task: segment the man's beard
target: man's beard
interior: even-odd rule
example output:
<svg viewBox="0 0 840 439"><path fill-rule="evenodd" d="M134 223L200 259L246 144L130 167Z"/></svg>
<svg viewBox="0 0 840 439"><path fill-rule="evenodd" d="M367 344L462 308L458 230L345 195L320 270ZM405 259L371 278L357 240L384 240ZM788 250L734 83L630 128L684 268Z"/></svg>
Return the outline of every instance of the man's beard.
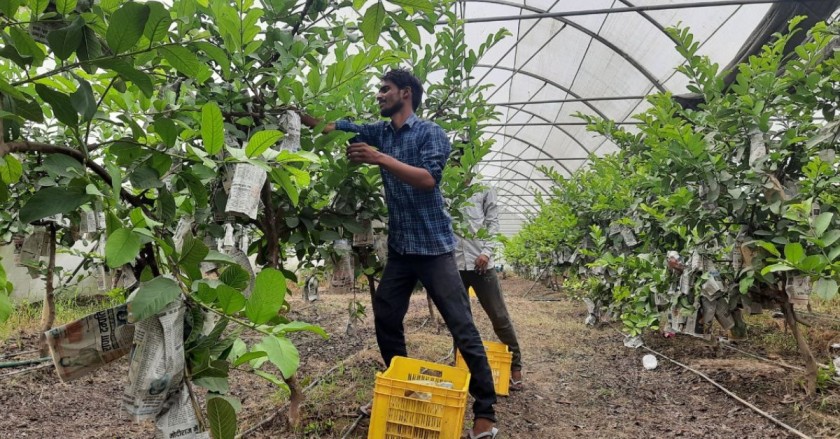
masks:
<svg viewBox="0 0 840 439"><path fill-rule="evenodd" d="M385 107L381 108L380 112L381 116L385 117L389 117L398 112L402 109L404 103L403 101L399 101L390 107Z"/></svg>

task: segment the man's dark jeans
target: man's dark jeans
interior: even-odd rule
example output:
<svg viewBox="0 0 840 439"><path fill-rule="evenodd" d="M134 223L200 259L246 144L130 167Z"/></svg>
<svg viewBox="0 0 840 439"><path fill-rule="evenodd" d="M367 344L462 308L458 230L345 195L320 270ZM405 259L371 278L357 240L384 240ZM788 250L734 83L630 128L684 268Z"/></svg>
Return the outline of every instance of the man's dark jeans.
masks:
<svg viewBox="0 0 840 439"><path fill-rule="evenodd" d="M410 296L419 279L441 314L471 372L470 393L475 399L473 407L474 417L495 421L494 405L496 398L492 375L482 342L471 315L468 295L464 288L452 253L434 256L412 255L402 255L390 248L388 259L381 282L377 290L373 305L377 341L384 361L388 366L393 356L407 356L403 321L409 306Z"/></svg>

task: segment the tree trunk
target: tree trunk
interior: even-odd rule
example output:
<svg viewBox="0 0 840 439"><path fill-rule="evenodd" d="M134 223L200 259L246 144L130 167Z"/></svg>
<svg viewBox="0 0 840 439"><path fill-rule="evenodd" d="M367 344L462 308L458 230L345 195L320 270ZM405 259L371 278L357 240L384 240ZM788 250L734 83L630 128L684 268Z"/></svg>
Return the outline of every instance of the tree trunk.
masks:
<svg viewBox="0 0 840 439"><path fill-rule="evenodd" d="M374 284L374 277L375 276L366 274L367 275L365 275L368 281L369 291L370 296L371 300L371 306L372 308L374 302L376 290L376 288Z"/></svg>
<svg viewBox="0 0 840 439"><path fill-rule="evenodd" d="M806 363L806 392L808 396L814 396L816 393L816 386L818 367L808 344L804 337L799 330L794 308L790 302L784 302L782 305L782 310L784 314L787 325L791 328L792 333L797 343L800 354Z"/></svg>
<svg viewBox="0 0 840 439"><path fill-rule="evenodd" d="M47 345L45 332L49 331L53 326L55 319L54 282L56 246L56 225L53 223L49 223L50 238L49 241L49 259L46 276L45 296L43 302L43 308L41 320L41 327L39 339L39 349L41 356L45 356L49 354L49 350Z"/></svg>
<svg viewBox="0 0 840 439"><path fill-rule="evenodd" d="M290 391L290 402L288 416L290 426L294 429L299 427L301 418L300 408L305 399L305 396L295 376L288 378L283 378L289 387Z"/></svg>

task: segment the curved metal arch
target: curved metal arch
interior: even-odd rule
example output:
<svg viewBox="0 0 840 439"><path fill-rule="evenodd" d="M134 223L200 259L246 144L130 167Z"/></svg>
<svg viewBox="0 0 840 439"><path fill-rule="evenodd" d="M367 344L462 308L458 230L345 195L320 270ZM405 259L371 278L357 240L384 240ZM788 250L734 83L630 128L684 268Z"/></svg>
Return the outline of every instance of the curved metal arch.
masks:
<svg viewBox="0 0 840 439"><path fill-rule="evenodd" d="M555 163L562 167L569 175L573 175L573 172L567 167L558 159L553 156L543 149L537 146L532 143L522 139L514 135L510 135L505 133L497 132L493 135L498 135L509 138L519 141L523 143L527 146L535 149L540 152L544 154L548 157L553 159ZM492 152L498 152L497 150Z"/></svg>
<svg viewBox="0 0 840 439"><path fill-rule="evenodd" d="M511 197L515 197L522 201L526 203L533 203L533 201L528 201L523 198L518 194L515 193L508 188L502 187L496 187L497 191L502 192L506 194ZM508 205L504 205L504 207L515 207ZM538 208L539 206L535 204L533 207ZM537 213L537 211L536 211L532 213ZM501 202L500 205L502 205Z"/></svg>
<svg viewBox="0 0 840 439"><path fill-rule="evenodd" d="M541 185L535 181L529 179L531 177L519 171L512 168L508 168L500 165L494 164L488 164L485 166L490 166L504 170L512 172L530 180L528 181L534 184L548 194L552 192ZM501 179L496 181L501 181L505 182L509 180L503 180Z"/></svg>
<svg viewBox="0 0 840 439"><path fill-rule="evenodd" d="M503 104L493 104L497 106L501 106L513 109L522 112L539 119L547 123L555 123L548 119L536 113L512 105L501 103ZM559 130L565 134L584 150L587 154L591 154L587 147L584 146L578 139L573 136L565 129L560 126L554 125L550 126Z"/></svg>
<svg viewBox="0 0 840 439"><path fill-rule="evenodd" d="M583 99L582 97L569 89L547 78L529 71L502 66L491 66L493 65L479 63L475 66L480 68L497 69L511 72L514 74L522 74L538 80L550 85L572 96L577 99ZM582 100L581 102L592 110L601 117L605 119L609 119L606 115L593 105L591 103Z"/></svg>
<svg viewBox="0 0 840 439"><path fill-rule="evenodd" d="M533 200L527 200L522 194L518 194L512 191L506 186L492 186L499 191L503 191L510 196L514 197L523 202L527 204L534 204L535 209L539 207L536 203L535 205ZM522 185L517 182L512 182L508 180L503 183L507 184L512 185L520 189L527 191L530 196L535 194L526 187ZM550 197L552 195L551 193L541 194L546 197Z"/></svg>
<svg viewBox="0 0 840 439"><path fill-rule="evenodd" d="M663 26L645 11L641 10L636 12L659 30L663 34L670 40L677 45L679 42L667 32L664 26ZM627 0L617 0L628 7L635 7L637 6Z"/></svg>
<svg viewBox="0 0 840 439"><path fill-rule="evenodd" d="M598 41L623 58L635 68L662 92L666 89L659 83L658 79L643 66L631 56L605 38L575 22L563 17L552 17L552 18L572 27ZM490 3L522 9L537 13L543 13L550 12L533 6L522 4L518 4L505 0L462 0L464 1L480 3Z"/></svg>

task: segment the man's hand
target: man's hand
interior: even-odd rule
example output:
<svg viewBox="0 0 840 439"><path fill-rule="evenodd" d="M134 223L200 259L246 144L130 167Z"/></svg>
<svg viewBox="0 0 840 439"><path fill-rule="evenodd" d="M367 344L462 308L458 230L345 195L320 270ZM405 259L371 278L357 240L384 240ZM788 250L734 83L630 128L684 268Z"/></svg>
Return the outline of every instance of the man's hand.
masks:
<svg viewBox="0 0 840 439"><path fill-rule="evenodd" d="M353 143L348 146L346 153L347 156L350 161L357 164L362 163L378 165L382 154L374 148L365 143Z"/></svg>
<svg viewBox="0 0 840 439"><path fill-rule="evenodd" d="M489 262L489 257L481 253L475 261L475 270L480 274L486 273Z"/></svg>

